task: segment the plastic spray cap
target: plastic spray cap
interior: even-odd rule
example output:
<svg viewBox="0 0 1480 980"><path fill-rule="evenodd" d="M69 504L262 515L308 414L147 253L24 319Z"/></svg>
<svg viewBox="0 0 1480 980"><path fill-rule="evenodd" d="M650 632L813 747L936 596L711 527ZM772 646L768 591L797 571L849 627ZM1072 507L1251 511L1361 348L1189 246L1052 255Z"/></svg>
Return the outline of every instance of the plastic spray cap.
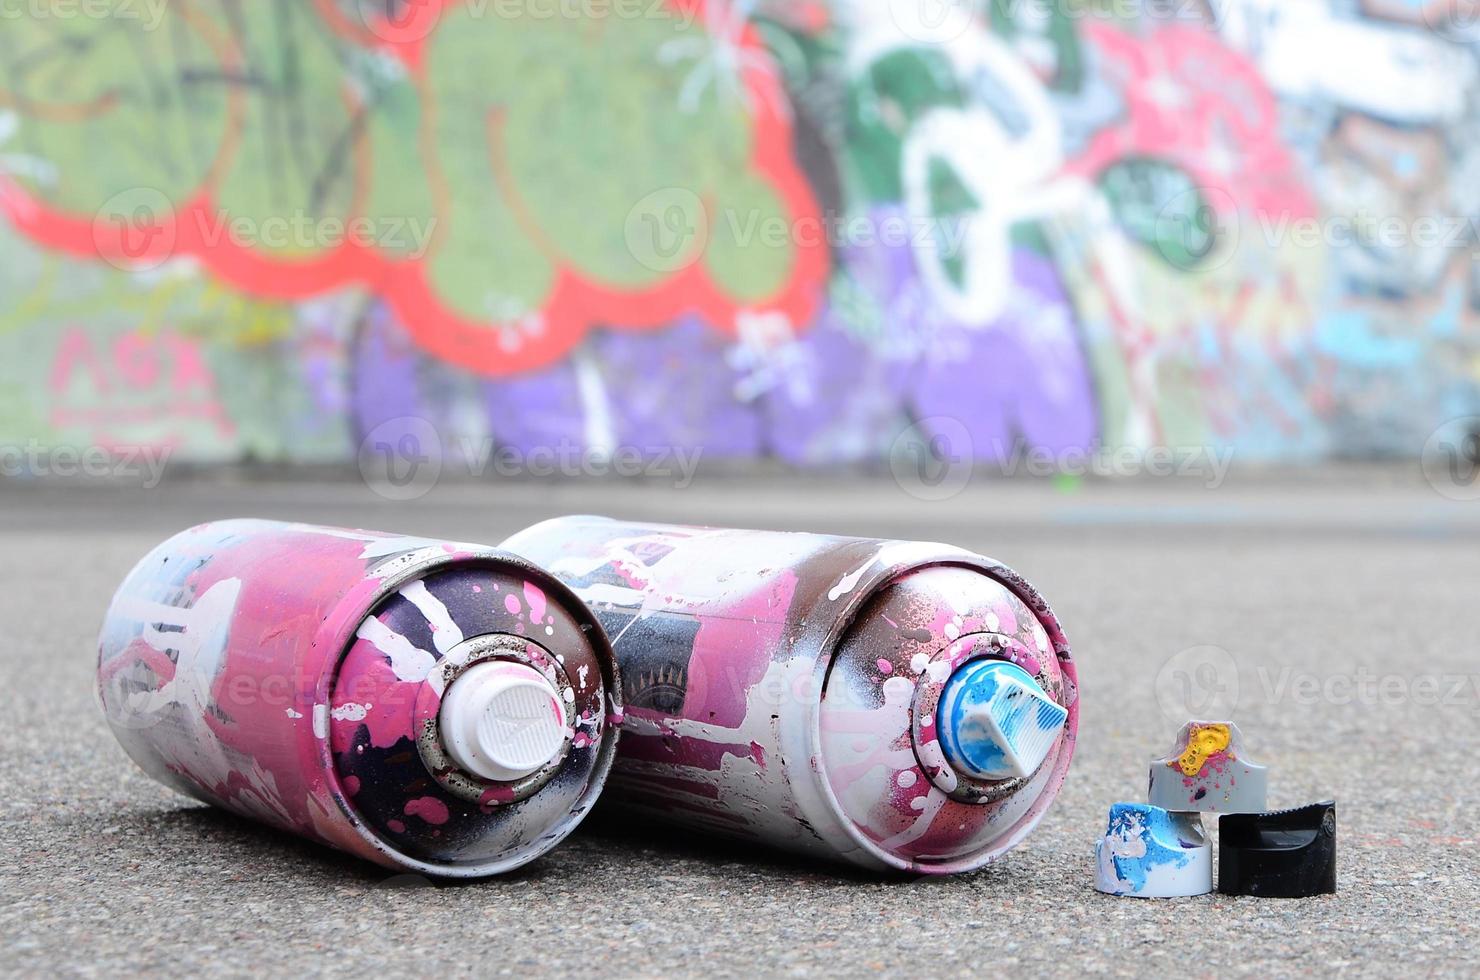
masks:
<svg viewBox="0 0 1480 980"><path fill-rule="evenodd" d="M960 667L948 680L941 695L937 717L938 738L948 763L959 774L982 780L1001 780L1032 775L1050 754L1064 727L1069 712L1050 698L1026 670L1005 661L977 660Z"/></svg>
<svg viewBox="0 0 1480 980"><path fill-rule="evenodd" d="M1231 722L1193 721L1184 726L1171 753L1151 762L1148 802L1174 812L1251 813L1266 810L1267 768L1248 757L1239 728Z"/></svg>
<svg viewBox="0 0 1480 980"><path fill-rule="evenodd" d="M1298 898L1335 893L1337 884L1336 835L1336 804L1332 800L1291 810L1251 814L1233 814L1220 817L1219 891L1226 894L1282 898Z"/></svg>
<svg viewBox="0 0 1480 980"><path fill-rule="evenodd" d="M1163 898L1197 896L1211 892L1213 887L1212 850L1202 828L1200 815L1195 813L1173 813L1152 805L1132 803L1117 803L1110 808L1107 831L1096 847L1096 889L1107 894L1144 898Z"/></svg>
<svg viewBox="0 0 1480 980"><path fill-rule="evenodd" d="M566 713L558 691L540 672L525 664L508 661L492 661L474 665L453 680L443 697L440 713L441 734L447 753L465 772L491 782L513 782L535 773L558 756L569 731Z"/></svg>

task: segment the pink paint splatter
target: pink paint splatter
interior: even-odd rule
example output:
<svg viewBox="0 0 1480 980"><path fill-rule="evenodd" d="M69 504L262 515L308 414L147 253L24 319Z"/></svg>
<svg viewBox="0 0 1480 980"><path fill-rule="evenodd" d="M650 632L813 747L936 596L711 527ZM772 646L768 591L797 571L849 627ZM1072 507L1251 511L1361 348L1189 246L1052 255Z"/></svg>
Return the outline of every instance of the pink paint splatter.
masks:
<svg viewBox="0 0 1480 980"><path fill-rule="evenodd" d="M544 618L546 607L546 596L540 588L532 583L525 582L523 589L526 602L529 604L531 622L538 623Z"/></svg>
<svg viewBox="0 0 1480 980"><path fill-rule="evenodd" d="M521 610L520 602L516 596L511 593L505 596L505 606L508 612L512 615L518 615Z"/></svg>
<svg viewBox="0 0 1480 980"><path fill-rule="evenodd" d="M448 808L444 802L434 797L424 796L409 801L405 804L404 813L408 816L417 816L429 824L438 825L444 824L448 821L450 816Z"/></svg>
<svg viewBox="0 0 1480 980"><path fill-rule="evenodd" d="M514 798L513 788L506 786L491 787L484 791L480 798L480 809L484 812L488 812L498 805L511 802Z"/></svg>
<svg viewBox="0 0 1480 980"><path fill-rule="evenodd" d="M894 668L892 662L886 659L881 658L875 663L881 673L887 675L892 674Z"/></svg>
<svg viewBox="0 0 1480 980"><path fill-rule="evenodd" d="M396 833L404 833L406 829L404 823L396 819L389 819L386 825L389 830Z"/></svg>
<svg viewBox="0 0 1480 980"><path fill-rule="evenodd" d="M347 796L353 796L358 793L361 785L358 777L353 775L347 775L342 782L344 791Z"/></svg>

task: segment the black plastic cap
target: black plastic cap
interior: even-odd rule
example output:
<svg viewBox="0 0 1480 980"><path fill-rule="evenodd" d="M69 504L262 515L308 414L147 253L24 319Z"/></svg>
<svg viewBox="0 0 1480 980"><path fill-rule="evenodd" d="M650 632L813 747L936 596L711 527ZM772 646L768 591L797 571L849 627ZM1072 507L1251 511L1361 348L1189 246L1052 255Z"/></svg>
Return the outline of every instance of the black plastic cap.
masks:
<svg viewBox="0 0 1480 980"><path fill-rule="evenodd" d="M1252 814L1228 814L1219 820L1219 891L1224 894L1280 898L1300 898L1336 892L1336 803L1325 802L1291 810Z"/></svg>

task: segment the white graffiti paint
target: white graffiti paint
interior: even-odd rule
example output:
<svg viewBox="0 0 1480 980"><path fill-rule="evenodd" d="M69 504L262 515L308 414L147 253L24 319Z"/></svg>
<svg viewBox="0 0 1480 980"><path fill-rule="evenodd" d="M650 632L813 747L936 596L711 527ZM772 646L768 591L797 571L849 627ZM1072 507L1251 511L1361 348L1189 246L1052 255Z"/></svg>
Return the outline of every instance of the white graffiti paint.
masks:
<svg viewBox="0 0 1480 980"><path fill-rule="evenodd" d="M132 719L168 718L182 727L189 736L152 746L168 769L191 773L208 786L225 785L235 768L208 720L217 710L213 689L223 667L231 623L242 589L241 579L233 578L217 582L195 599L189 608L127 596L118 600L110 616L142 623L141 637L152 649L167 655L174 653L174 676L152 690L127 694L121 711ZM277 802L269 787L261 787L264 805ZM133 732L120 732L120 738L128 738Z"/></svg>
<svg viewBox="0 0 1480 980"><path fill-rule="evenodd" d="M402 681L413 682L423 681L436 663L436 658L430 653L414 645L404 636L392 630L377 618L369 617L361 624L356 634L358 638L369 642L388 658L393 673Z"/></svg>
<svg viewBox="0 0 1480 980"><path fill-rule="evenodd" d="M453 620L445 605L429 591L423 581L417 580L403 587L398 594L416 606L426 619L432 633L434 644L439 654L445 655L464 640L463 632Z"/></svg>
<svg viewBox="0 0 1480 980"><path fill-rule="evenodd" d="M190 608L126 597L115 607L116 614L143 624L142 638L156 651L176 653L174 677L155 690L140 694L130 709L147 713L171 704L177 704L191 713L203 714L212 707L212 687L222 667L231 622L241 590L241 579L231 578L217 583L197 598Z"/></svg>
<svg viewBox="0 0 1480 980"><path fill-rule="evenodd" d="M1328 0L1242 0L1228 4L1221 28L1225 41L1252 57L1272 89L1285 98L1336 105L1412 125L1455 123L1463 117L1477 80L1476 61L1467 49L1417 29L1362 20L1332 12Z"/></svg>
<svg viewBox="0 0 1480 980"><path fill-rule="evenodd" d="M1011 230L1013 225L1052 210L1056 196L1051 181L1063 165L1062 135L1058 116L1042 84L1011 49L986 31L966 31L942 47L964 88L982 95L967 108L939 107L921 117L905 139L902 168L906 207L913 220L939 231L915 242L915 250L922 277L943 310L965 324L989 325L1003 314L1011 289ZM931 171L942 164L955 174L978 204L974 211L948 218L936 212ZM1011 105L1013 118L1005 121L993 106ZM951 276L949 264L960 260L961 282Z"/></svg>

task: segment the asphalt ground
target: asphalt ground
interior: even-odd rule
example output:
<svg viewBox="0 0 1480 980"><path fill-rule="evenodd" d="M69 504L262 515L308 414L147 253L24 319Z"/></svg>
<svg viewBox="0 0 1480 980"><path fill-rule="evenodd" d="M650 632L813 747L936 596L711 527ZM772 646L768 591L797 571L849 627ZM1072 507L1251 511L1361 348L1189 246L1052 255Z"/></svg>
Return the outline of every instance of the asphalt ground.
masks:
<svg viewBox="0 0 1480 980"><path fill-rule="evenodd" d="M1178 480L1067 484L1015 478L975 484L948 502L922 502L884 477L714 476L682 490L622 481L444 484L415 502L389 503L358 482L215 477L140 488L38 485L0 487L0 674L5 680L0 735L0 970L9 975L256 974L908 975L1043 974L1281 975L1335 971L1357 975L1475 973L1480 904L1476 750L1480 747L1480 504L1450 501L1408 470L1357 468L1230 480L1217 490ZM952 541L1004 560L1038 584L1066 625L1080 670L1083 713L1078 754L1061 798L1027 843L984 871L950 879L887 878L659 828L627 826L600 810L564 845L520 872L494 881L447 886L399 876L183 799L139 773L111 738L91 695L95 636L111 592L135 560L169 534L204 519L254 515L495 542L532 521L566 512ZM1168 749L1180 719L1167 682L1198 658L1226 666L1216 694L1231 703L1254 755L1270 766L1272 806L1339 800L1339 894L1299 902L1211 896L1174 902L1115 899L1094 892L1091 851L1112 802L1143 797L1149 757Z"/></svg>

